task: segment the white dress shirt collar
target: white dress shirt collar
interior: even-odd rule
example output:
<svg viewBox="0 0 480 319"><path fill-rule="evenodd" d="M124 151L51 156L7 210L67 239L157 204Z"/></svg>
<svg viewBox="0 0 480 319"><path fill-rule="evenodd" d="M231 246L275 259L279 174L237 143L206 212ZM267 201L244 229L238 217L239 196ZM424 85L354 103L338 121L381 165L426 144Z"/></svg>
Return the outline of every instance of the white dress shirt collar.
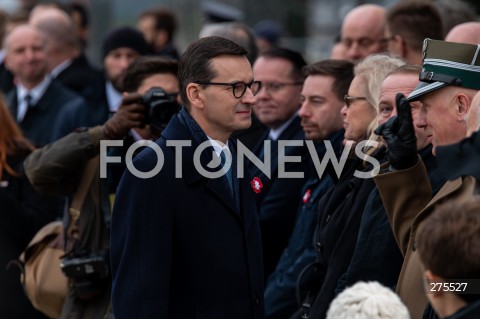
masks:
<svg viewBox="0 0 480 319"><path fill-rule="evenodd" d="M31 97L31 106L35 106L44 94L51 82L51 77L47 75L39 84L30 90L26 89L20 82L17 86L17 122L21 122L27 112L27 107L28 109L26 97L28 93Z"/></svg>
<svg viewBox="0 0 480 319"><path fill-rule="evenodd" d="M106 94L110 113L111 112L117 112L119 107L121 103L122 97L121 92L120 92L114 88L113 84L109 81L107 81L106 84Z"/></svg>
<svg viewBox="0 0 480 319"><path fill-rule="evenodd" d="M68 59L66 60L55 67L50 73L53 78L55 78L63 71L71 65L73 60L72 59Z"/></svg>
<svg viewBox="0 0 480 319"><path fill-rule="evenodd" d="M295 112L295 114L288 120L283 124L277 128L275 129L270 129L269 134L269 138L272 140L276 141L279 137L293 121L297 116L297 113L299 112Z"/></svg>

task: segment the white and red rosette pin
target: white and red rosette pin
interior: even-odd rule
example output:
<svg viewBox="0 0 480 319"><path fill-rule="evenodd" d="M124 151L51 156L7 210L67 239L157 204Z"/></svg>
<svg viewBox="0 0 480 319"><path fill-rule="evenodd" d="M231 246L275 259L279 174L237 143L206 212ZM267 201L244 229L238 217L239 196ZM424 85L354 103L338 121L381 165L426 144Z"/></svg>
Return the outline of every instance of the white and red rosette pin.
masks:
<svg viewBox="0 0 480 319"><path fill-rule="evenodd" d="M252 188L255 193L260 193L262 188L263 188L263 185L261 181L258 177L254 177L250 183Z"/></svg>

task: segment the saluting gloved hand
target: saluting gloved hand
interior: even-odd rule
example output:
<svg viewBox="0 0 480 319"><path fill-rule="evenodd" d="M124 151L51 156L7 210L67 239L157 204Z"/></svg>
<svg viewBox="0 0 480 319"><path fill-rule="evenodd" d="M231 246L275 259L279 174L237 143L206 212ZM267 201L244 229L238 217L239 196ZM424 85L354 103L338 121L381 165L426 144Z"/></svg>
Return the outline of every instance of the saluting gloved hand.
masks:
<svg viewBox="0 0 480 319"><path fill-rule="evenodd" d="M392 117L386 122L381 125L375 130L375 134L379 135L383 137L388 146L388 156L391 166L395 169L399 170L408 168L413 166L418 162L416 139L411 111L411 107L402 93L397 93L396 98L396 102L397 116Z"/></svg>
<svg viewBox="0 0 480 319"><path fill-rule="evenodd" d="M103 129L105 138L110 139L122 139L131 128L144 126L145 116L144 114L145 108L141 101L142 96L138 93L128 94L129 95L124 94L122 98L122 102L117 112L104 124Z"/></svg>

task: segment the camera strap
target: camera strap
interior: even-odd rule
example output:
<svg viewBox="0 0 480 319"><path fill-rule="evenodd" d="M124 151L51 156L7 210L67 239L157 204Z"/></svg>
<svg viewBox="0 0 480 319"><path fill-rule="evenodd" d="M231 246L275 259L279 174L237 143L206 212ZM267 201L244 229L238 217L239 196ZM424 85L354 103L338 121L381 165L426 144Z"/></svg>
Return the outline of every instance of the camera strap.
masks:
<svg viewBox="0 0 480 319"><path fill-rule="evenodd" d="M72 251L73 247L75 243L78 238L78 230L77 223L80 217L81 213L81 209L83 205L87 192L92 181L98 166L99 160L99 156L97 155L89 160L86 165L83 172L84 172L76 192L71 202L70 206L68 210L69 214L69 221L68 226L66 230L66 235L65 248L66 254Z"/></svg>

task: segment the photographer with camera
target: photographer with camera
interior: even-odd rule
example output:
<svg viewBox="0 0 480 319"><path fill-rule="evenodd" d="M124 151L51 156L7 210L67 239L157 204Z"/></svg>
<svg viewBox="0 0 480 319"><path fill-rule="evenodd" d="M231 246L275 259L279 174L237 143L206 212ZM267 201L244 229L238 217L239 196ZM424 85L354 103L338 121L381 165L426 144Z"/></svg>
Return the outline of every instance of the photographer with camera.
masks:
<svg viewBox="0 0 480 319"><path fill-rule="evenodd" d="M78 220L65 216L67 231L74 228L74 238L67 238L67 247L65 256L61 261L62 269L70 281L69 293L63 306L61 318L75 319L86 318L90 319L112 318L110 302L111 279L109 260L109 226L112 198L116 189L116 184L122 167L116 167L107 173L107 179L101 179L99 173L100 160L97 156L100 152L100 141L104 139L124 139L124 148L114 148L124 152L135 140L156 138L169 121L169 117L179 109L178 94L177 63L160 57L141 57L134 61L127 69L124 76L122 103L117 112L102 126L80 129L55 142L35 151L26 160L24 166L28 177L35 188L42 193L65 195L71 199L78 190L80 181L83 175L88 174L87 163L95 157L94 176L87 188L87 192L81 208Z"/></svg>

